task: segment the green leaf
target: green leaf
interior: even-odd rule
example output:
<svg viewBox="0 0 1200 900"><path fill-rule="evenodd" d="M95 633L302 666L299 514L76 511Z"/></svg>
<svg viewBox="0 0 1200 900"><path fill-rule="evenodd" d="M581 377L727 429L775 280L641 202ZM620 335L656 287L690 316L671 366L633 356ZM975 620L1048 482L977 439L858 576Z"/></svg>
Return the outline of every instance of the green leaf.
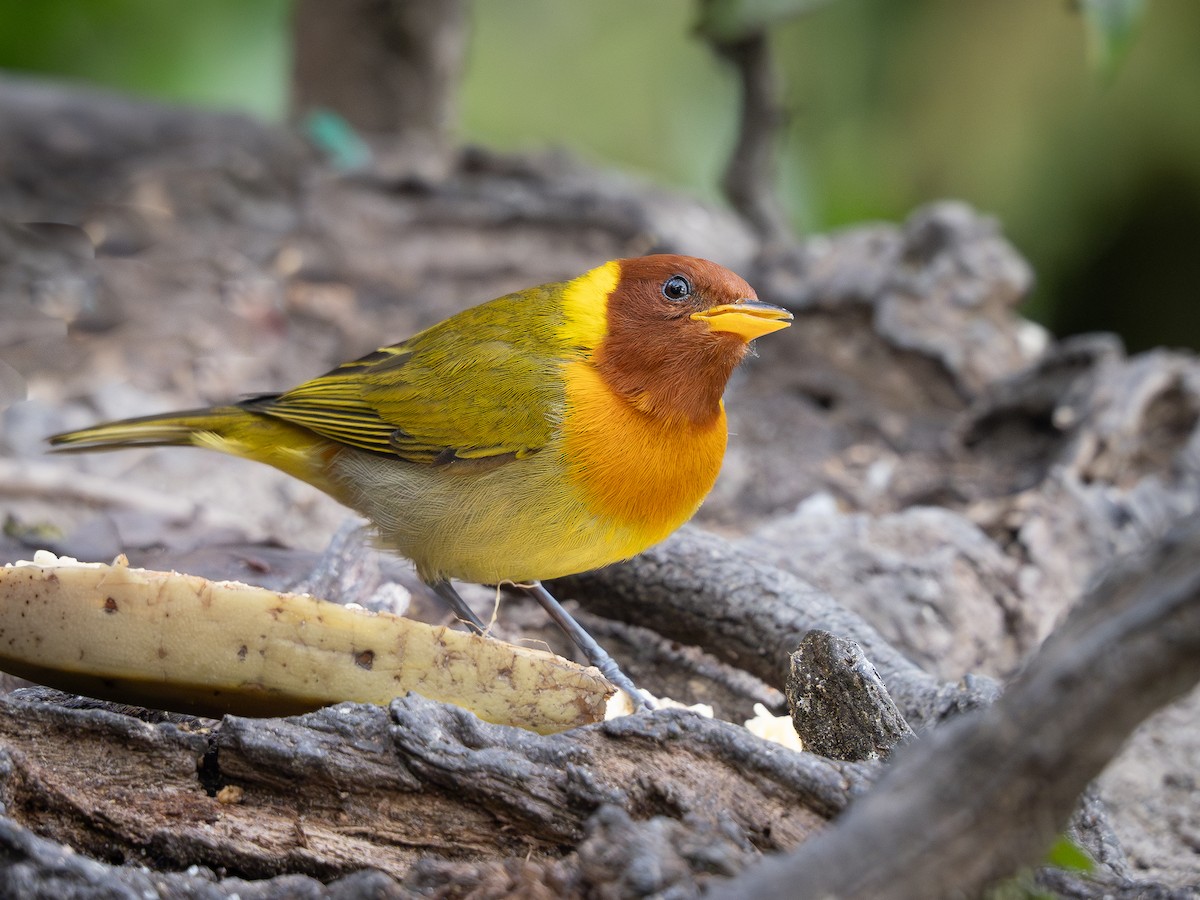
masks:
<svg viewBox="0 0 1200 900"><path fill-rule="evenodd" d="M1056 868L1074 872L1089 873L1094 869L1095 863L1085 850L1065 836L1060 836L1048 852L1046 859L1047 864Z"/></svg>
<svg viewBox="0 0 1200 900"><path fill-rule="evenodd" d="M1146 0L1079 0L1087 34L1089 55L1093 67L1106 79L1112 78L1132 47L1144 17L1146 8Z"/></svg>

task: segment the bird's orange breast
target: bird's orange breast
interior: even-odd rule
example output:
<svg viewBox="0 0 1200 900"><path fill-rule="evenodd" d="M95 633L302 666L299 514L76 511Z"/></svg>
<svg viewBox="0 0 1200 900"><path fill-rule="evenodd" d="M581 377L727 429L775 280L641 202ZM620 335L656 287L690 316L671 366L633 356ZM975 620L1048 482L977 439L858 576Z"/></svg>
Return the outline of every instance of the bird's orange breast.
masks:
<svg viewBox="0 0 1200 900"><path fill-rule="evenodd" d="M700 425L685 421L669 421L643 413L615 394L592 365L578 360L565 367L566 404L563 425L563 449L571 482L580 490L591 513L612 523L618 530L626 534L622 555L631 556L663 539L692 516L713 485L720 470L726 445L727 429L723 405L711 422Z"/></svg>

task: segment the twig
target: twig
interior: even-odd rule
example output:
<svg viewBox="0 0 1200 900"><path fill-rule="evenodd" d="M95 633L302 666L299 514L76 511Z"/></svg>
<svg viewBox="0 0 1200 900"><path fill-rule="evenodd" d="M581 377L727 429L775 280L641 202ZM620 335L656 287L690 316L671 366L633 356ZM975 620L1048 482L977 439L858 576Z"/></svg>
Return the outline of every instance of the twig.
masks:
<svg viewBox="0 0 1200 900"><path fill-rule="evenodd" d="M793 243L794 236L777 196L775 163L776 147L785 118L778 99L778 79L772 65L769 43L765 29L735 40L713 42L714 52L731 63L738 72L741 94L738 139L723 176L722 187L733 207L746 218L767 245Z"/></svg>
<svg viewBox="0 0 1200 900"><path fill-rule="evenodd" d="M160 516L171 522L185 522L195 518L198 512L196 504L184 498L148 489L107 477L92 475L52 463L25 459L7 459L0 456L0 496L66 500L81 502L101 508L117 507Z"/></svg>

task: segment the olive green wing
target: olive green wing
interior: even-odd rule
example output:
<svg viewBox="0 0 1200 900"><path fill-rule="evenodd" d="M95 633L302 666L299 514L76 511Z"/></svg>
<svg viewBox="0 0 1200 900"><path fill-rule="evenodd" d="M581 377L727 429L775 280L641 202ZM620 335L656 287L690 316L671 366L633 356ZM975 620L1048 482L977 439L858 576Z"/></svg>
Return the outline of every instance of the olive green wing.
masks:
<svg viewBox="0 0 1200 900"><path fill-rule="evenodd" d="M249 399L243 407L300 425L338 443L419 463L443 463L458 459L477 459L529 455L546 445L561 414L563 399L561 360L529 330L514 334L501 310L493 310L491 320L457 322L453 318L403 343L385 347L282 394Z"/></svg>

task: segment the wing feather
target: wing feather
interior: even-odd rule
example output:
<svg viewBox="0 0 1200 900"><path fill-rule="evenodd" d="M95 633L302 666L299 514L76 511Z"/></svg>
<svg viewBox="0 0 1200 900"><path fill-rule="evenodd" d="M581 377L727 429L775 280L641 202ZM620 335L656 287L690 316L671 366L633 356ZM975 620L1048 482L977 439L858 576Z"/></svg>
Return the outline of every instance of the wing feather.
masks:
<svg viewBox="0 0 1200 900"><path fill-rule="evenodd" d="M458 459L523 458L547 444L561 416L563 397L561 373L564 349L553 337L557 333L548 296L530 298L527 293L508 296L462 313L400 344L384 347L281 394L250 398L242 406L299 425L341 444L418 463L439 464ZM528 322L528 327L515 331L512 321Z"/></svg>

